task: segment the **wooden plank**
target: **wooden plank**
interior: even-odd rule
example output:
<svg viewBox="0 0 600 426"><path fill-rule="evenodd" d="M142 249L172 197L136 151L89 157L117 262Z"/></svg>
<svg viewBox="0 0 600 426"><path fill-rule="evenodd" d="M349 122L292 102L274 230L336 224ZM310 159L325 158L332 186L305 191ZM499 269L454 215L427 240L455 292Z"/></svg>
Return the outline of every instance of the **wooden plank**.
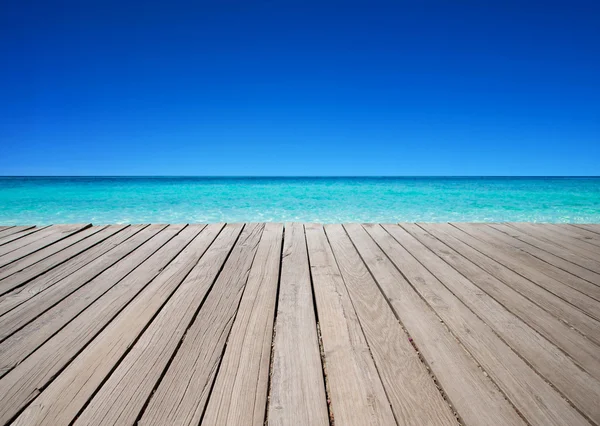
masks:
<svg viewBox="0 0 600 426"><path fill-rule="evenodd" d="M595 284L600 286L600 262L595 261L570 252L555 244L549 243L530 236L521 231L503 224L491 224L483 226L489 226L512 237L512 241L517 241L513 245L522 249L547 262L555 265L561 268ZM579 272L583 269L584 276ZM584 272L589 270L589 273Z"/></svg>
<svg viewBox="0 0 600 426"><path fill-rule="evenodd" d="M577 227L583 229L593 232L600 235L600 224L572 224L572 225Z"/></svg>
<svg viewBox="0 0 600 426"><path fill-rule="evenodd" d="M564 230L567 230L577 235L577 238L582 239L585 241L598 247L600 247L600 234L591 231L585 228L578 227L574 224L560 224L559 227Z"/></svg>
<svg viewBox="0 0 600 426"><path fill-rule="evenodd" d="M479 245L483 246L482 242L447 224L420 224L419 226L457 252L511 288L571 327L573 327L593 341L600 345L600 322L588 316L570 304L539 286L488 256L474 248ZM460 233L465 242L452 235L452 232ZM536 315L537 309L531 307L531 314ZM576 349L578 344L573 344Z"/></svg>
<svg viewBox="0 0 600 426"><path fill-rule="evenodd" d="M596 254L596 260L599 256L600 252L600 235L587 231L587 230L575 227L569 224L548 224L546 228L547 228L553 233L559 234L569 242L577 245L577 246L590 251Z"/></svg>
<svg viewBox="0 0 600 426"><path fill-rule="evenodd" d="M135 250L163 229L166 225L150 225L122 244L116 249L111 251L104 256L89 264L89 265L16 307L0 318L0 340L4 340L14 332L21 328L90 281L99 278L95 282L101 281L106 277L112 276L112 271L121 271L121 266L111 269L111 267L121 260L124 260L123 264L127 264L129 259L125 260L129 254ZM109 271L106 275L102 276L105 271ZM4 369L0 365L0 373ZM146 250L140 253L147 254ZM150 248L155 247L151 243ZM139 254L135 257L139 259Z"/></svg>
<svg viewBox="0 0 600 426"><path fill-rule="evenodd" d="M70 229L74 226L86 226L84 225L53 225L46 227L37 229L37 232L32 232L27 235L0 246L0 259L7 254L13 252L14 250L21 249L35 242L54 235L61 233L65 226L69 226Z"/></svg>
<svg viewBox="0 0 600 426"><path fill-rule="evenodd" d="M458 424L448 404L442 397L425 366L420 360L407 335L382 294L341 225L325 225L326 233L341 274L364 333L398 424L415 425L447 425Z"/></svg>
<svg viewBox="0 0 600 426"><path fill-rule="evenodd" d="M483 226L473 226L469 224L457 223L452 225L468 234L492 246L490 256L545 289L559 297L596 319L600 319L599 302L585 293L551 277L548 273L551 269L550 265L515 247L507 247L504 238L511 240L509 236L491 227ZM594 284L588 283L590 293L593 294L597 288ZM490 251L489 245L486 251ZM517 242L520 240L512 239Z"/></svg>
<svg viewBox="0 0 600 426"><path fill-rule="evenodd" d="M581 256L597 263L600 256L597 252L600 248L586 242L564 234L565 231L560 231L560 228L553 228L553 224L542 224L544 225L529 223L507 223L508 226L522 232L527 235L548 244L558 246L557 249L561 251L565 250L575 255Z"/></svg>
<svg viewBox="0 0 600 426"><path fill-rule="evenodd" d="M267 223L265 227L237 314L231 330L224 356L201 423L205 425L246 425L263 426L265 421L273 327L280 267L283 232L283 224Z"/></svg>
<svg viewBox="0 0 600 426"><path fill-rule="evenodd" d="M77 241L68 247L41 260L32 263L37 254L46 251L42 250L35 254L15 262L0 269L0 292L4 293L25 284L29 281L43 274L49 270L61 264L120 231L126 228L126 225L114 225L105 227L93 227L78 233L73 236ZM59 245L59 242L53 246Z"/></svg>
<svg viewBox="0 0 600 426"><path fill-rule="evenodd" d="M16 226L4 231L0 237L0 247L8 243L45 228L46 227L24 226Z"/></svg>
<svg viewBox="0 0 600 426"><path fill-rule="evenodd" d="M417 291L435 311L502 390L510 401L531 424L556 425L587 425L588 421L573 408L508 345L507 341L550 379L559 382L558 375L549 368L539 364L543 361L553 362L553 367L560 363L562 369L576 372L580 371L570 360L538 334L467 280L397 225L387 226L388 233L381 225L365 225L366 230ZM600 411L595 409L593 404L589 404L590 397L582 401L583 396L575 389L567 387L568 394L587 410L590 417L598 418ZM600 384L587 374L584 380L569 382L571 386L581 383L600 394ZM530 348L539 346L535 358L530 354ZM532 346L523 348L521 344L527 337ZM469 301L469 308L464 304L461 298ZM550 357L546 351L558 352Z"/></svg>
<svg viewBox="0 0 600 426"><path fill-rule="evenodd" d="M293 223L285 225L285 235L282 259L279 298L275 328L270 396L267 417L268 425L288 425L292 424L315 425L329 425L329 420L314 308L306 243L302 224Z"/></svg>
<svg viewBox="0 0 600 426"><path fill-rule="evenodd" d="M395 228L383 226L433 274L441 281L458 297L494 329L510 345L526 359L534 358L529 364L535 368L559 389L567 389L564 394L570 394L573 387L580 393L585 393L588 400L586 387L595 382L597 393L600 386L600 348L549 314L479 268L415 225L402 225L409 230L410 234L434 252L426 252L418 248L414 251L407 246L417 244L407 238L404 231L398 233ZM520 318L529 327L524 327L519 323L514 326L516 319L508 310ZM558 346L572 358L566 356L555 348L550 342ZM446 261L448 266L434 257L433 253ZM532 330L533 328L548 339L550 343ZM580 367L585 367L586 373L582 374ZM578 360L579 365L574 364L571 359ZM486 292L482 296L478 289ZM498 303L489 300L490 296ZM456 271L451 270L448 265L452 266ZM592 375L596 380L591 380Z"/></svg>
<svg viewBox="0 0 600 426"><path fill-rule="evenodd" d="M428 364L444 392L465 425L501 425L525 424L512 405L507 401L502 393L478 366L432 310L415 291L400 272L361 226L357 224L343 225L364 262L378 284L395 313L404 326Z"/></svg>
<svg viewBox="0 0 600 426"><path fill-rule="evenodd" d="M332 252L324 232L322 225L308 224L305 227L309 261L321 334L323 353L329 393L331 417L340 424L362 426L366 424L379 425L395 424L395 420L387 397L356 314Z"/></svg>
<svg viewBox="0 0 600 426"><path fill-rule="evenodd" d="M106 327L24 411L13 424L33 425L46 424L58 425L71 423L85 404L135 342L146 326L169 299L209 247L223 227L223 224L213 224L203 230L204 225L190 225L179 236L195 236L202 231L184 250L125 307ZM102 309L97 309L97 315L93 316L89 310L69 324L67 333L75 329L82 330L101 319L105 314Z"/></svg>
<svg viewBox="0 0 600 426"><path fill-rule="evenodd" d="M57 225L53 226L54 232L53 232L26 245L0 256L0 267L4 266L44 248L71 235L81 231L92 226L89 224L85 224L83 225Z"/></svg>
<svg viewBox="0 0 600 426"><path fill-rule="evenodd" d="M99 304L116 308L122 300L134 295L166 265L192 239L188 233L176 238L185 225L170 225L126 257L85 285L80 287L44 313L46 305L37 312L44 312L0 343L0 374L4 374L24 359L85 309L99 299ZM4 333L8 334L15 328L14 324L24 324L25 318L17 321L6 321ZM22 317L28 318L31 311L21 312L21 306L1 319L13 319L11 314L15 312ZM41 303L39 302L32 307L37 308Z"/></svg>
<svg viewBox="0 0 600 426"><path fill-rule="evenodd" d="M0 317L9 311L59 282L74 273L79 274L79 279L84 279L83 275L88 276L90 280L94 275L85 275L95 271L90 271L86 266L133 236L148 226L148 225L134 225L128 227L98 244L75 256L64 263L23 284L18 278L14 279L10 278L0 281L0 293L7 293L0 296Z"/></svg>
<svg viewBox="0 0 600 426"><path fill-rule="evenodd" d="M136 420L164 371L168 366L180 342L214 282L241 232L243 224L232 224L226 226L158 314L99 390L78 419L79 424L91 424L96 421L102 421L104 415L118 419L117 424L133 424ZM125 391L127 396L122 396Z"/></svg>
<svg viewBox="0 0 600 426"><path fill-rule="evenodd" d="M0 231L0 245L4 244L3 242L4 238L24 231L33 229L36 227L34 226L10 226L8 227L3 227L5 228Z"/></svg>
<svg viewBox="0 0 600 426"><path fill-rule="evenodd" d="M56 334L41 347L13 369L0 380L0 400L4 402L0 407L0 424L3 424L13 418L47 386L49 382L53 380L63 368L69 364L73 359L105 326L110 320L116 316L123 307L136 293L127 295L127 288L122 286L111 300L116 303L97 303L75 321L68 323L62 331ZM138 284L138 292L147 282L140 280L142 285ZM135 280L130 283L136 286ZM119 292L123 297L119 300ZM159 226L164 228L164 224Z"/></svg>
<svg viewBox="0 0 600 426"><path fill-rule="evenodd" d="M106 226L92 226L88 228L73 234L68 237L40 250L0 268L0 280L25 269L47 258L57 254L61 251L97 233L106 228Z"/></svg>
<svg viewBox="0 0 600 426"><path fill-rule="evenodd" d="M198 315L187 331L180 348L152 396L140 420L140 424L162 425L167 424L196 425L200 423L223 352L257 249L265 224L247 224L216 282L208 295ZM104 420L102 424L112 424Z"/></svg>

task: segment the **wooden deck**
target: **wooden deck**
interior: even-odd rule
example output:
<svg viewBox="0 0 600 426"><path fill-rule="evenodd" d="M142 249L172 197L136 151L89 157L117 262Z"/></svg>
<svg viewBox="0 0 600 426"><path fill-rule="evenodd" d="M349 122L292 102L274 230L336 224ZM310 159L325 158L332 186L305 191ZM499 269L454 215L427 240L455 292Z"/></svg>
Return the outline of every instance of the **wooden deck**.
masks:
<svg viewBox="0 0 600 426"><path fill-rule="evenodd" d="M264 425L470 425L600 425L600 225L476 224L325 225L249 224L93 226L0 227L0 424L26 425Z"/></svg>

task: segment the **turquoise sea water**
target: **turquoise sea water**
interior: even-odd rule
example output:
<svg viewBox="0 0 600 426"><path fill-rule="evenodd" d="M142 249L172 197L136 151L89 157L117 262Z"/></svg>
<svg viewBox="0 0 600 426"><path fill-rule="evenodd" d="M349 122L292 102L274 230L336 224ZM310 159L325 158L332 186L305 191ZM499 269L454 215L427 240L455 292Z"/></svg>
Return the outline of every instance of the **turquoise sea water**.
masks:
<svg viewBox="0 0 600 426"><path fill-rule="evenodd" d="M266 221L340 222L459 221L511 221L600 223L600 178L167 178L0 178L0 225L68 223L90 222L96 224L119 223L194 223Z"/></svg>

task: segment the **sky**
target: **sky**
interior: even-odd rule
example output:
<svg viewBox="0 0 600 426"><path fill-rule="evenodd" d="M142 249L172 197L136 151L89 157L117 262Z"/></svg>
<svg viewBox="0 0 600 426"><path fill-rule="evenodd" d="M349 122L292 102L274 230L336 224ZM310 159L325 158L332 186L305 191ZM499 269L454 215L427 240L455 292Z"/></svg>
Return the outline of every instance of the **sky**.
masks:
<svg viewBox="0 0 600 426"><path fill-rule="evenodd" d="M438 1L220 0L216 1L8 0L0 2L0 175L116 175L259 176L600 175L600 1L566 1Z"/></svg>

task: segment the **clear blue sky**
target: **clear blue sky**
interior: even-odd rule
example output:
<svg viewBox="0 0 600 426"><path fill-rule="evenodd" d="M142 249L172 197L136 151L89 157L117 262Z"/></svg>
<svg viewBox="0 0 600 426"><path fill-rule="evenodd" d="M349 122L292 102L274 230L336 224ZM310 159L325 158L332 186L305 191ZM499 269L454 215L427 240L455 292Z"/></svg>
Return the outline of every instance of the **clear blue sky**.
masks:
<svg viewBox="0 0 600 426"><path fill-rule="evenodd" d="M221 0L196 2L104 0L51 1L8 0L0 2L0 175L600 175L600 1L401 1Z"/></svg>

